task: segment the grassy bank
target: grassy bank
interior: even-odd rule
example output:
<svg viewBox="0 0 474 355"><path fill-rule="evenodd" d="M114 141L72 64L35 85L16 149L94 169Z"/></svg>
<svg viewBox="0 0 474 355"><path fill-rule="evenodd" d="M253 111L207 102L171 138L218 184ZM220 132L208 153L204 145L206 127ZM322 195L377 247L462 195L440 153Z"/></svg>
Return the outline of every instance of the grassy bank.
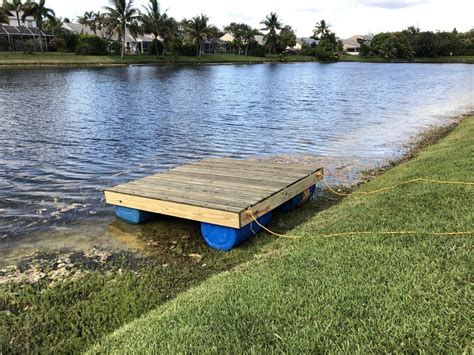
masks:
<svg viewBox="0 0 474 355"><path fill-rule="evenodd" d="M187 353L204 352L227 353L258 352L316 353L321 352L417 352L421 350L430 353L467 351L472 344L474 323L472 279L472 259L473 235L453 236L429 235L424 232L472 231L474 222L472 207L474 192L472 186L450 185L410 184L381 194L366 196L352 195L329 209L316 213L309 208L283 217L273 227L281 230L286 225L290 226L289 234L303 236L300 240L278 239L273 241L270 248L263 248L252 260L210 278L113 333L93 348L92 352L180 352ZM361 187L359 191L369 191L419 177L473 181L474 117L470 117L440 142L428 148L413 159L396 167ZM369 234L327 238L321 235L349 231L375 231ZM407 235L383 235L376 231L408 231L420 231Z"/></svg>
<svg viewBox="0 0 474 355"><path fill-rule="evenodd" d="M276 62L282 61L281 56L263 57L259 57L227 54L225 55L205 55L200 59L196 57L179 57L167 56L164 58L147 55L133 55L122 58L119 56L89 56L61 53L38 53L34 54L12 53L5 52L0 54L0 66L83 66L107 66L120 65L143 64L197 64L201 63L205 64L220 63L253 63ZM295 62L316 61L315 57L301 56L286 56L285 61L290 62Z"/></svg>
<svg viewBox="0 0 474 355"><path fill-rule="evenodd" d="M316 57L299 55L260 57L226 54L206 55L201 58L180 56L182 57L167 56L163 58L147 55L133 55L122 58L119 56L89 56L64 53L38 53L32 54L0 52L0 67L13 66L111 66L130 65L153 64L159 65L168 64L234 64L257 63L298 62L317 62ZM474 63L474 56L465 56L462 57L415 58L409 63ZM344 56L340 60L346 62L405 63L409 62L402 60L394 60L388 61L378 57L374 57L364 58L356 56Z"/></svg>
<svg viewBox="0 0 474 355"><path fill-rule="evenodd" d="M362 57L358 56L344 55L340 61L347 62L357 62L380 63L457 63L474 64L474 56L444 56L429 58L430 57L422 58L424 57L415 58L411 59L413 60L393 59L387 60L383 58L379 57Z"/></svg>

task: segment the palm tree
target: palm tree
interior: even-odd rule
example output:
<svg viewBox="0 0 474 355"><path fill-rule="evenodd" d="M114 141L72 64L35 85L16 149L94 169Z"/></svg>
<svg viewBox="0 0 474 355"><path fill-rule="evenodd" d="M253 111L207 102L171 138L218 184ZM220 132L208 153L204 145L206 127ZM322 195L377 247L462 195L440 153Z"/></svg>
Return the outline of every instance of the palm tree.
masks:
<svg viewBox="0 0 474 355"><path fill-rule="evenodd" d="M63 28L64 22L62 18L58 18L54 17L45 21L44 26L45 29L50 32L56 37L58 37L62 35L68 31Z"/></svg>
<svg viewBox="0 0 474 355"><path fill-rule="evenodd" d="M209 19L206 15L202 14L199 16L195 16L190 20L185 22L185 26L186 38L187 41L196 45L197 52L197 56L201 59L202 47L205 39L209 38L213 36L214 30L213 26L209 25Z"/></svg>
<svg viewBox="0 0 474 355"><path fill-rule="evenodd" d="M164 56L168 47L168 44L173 42L175 39L177 35L178 29L178 24L176 20L172 17L168 17L168 15L164 13L163 20L163 26L161 27L160 36L163 40L163 49L162 56Z"/></svg>
<svg viewBox="0 0 474 355"><path fill-rule="evenodd" d="M20 16L20 12L23 11L23 5L22 0L13 0L9 1L5 0L3 2L3 9L8 12L9 11L14 12L18 23L18 26L21 26Z"/></svg>
<svg viewBox="0 0 474 355"><path fill-rule="evenodd" d="M266 26L262 30L269 31L264 37L265 43L269 50L268 54L270 55L278 42L279 38L277 31L282 29L283 25L279 18L277 14L273 12L267 15L265 20L260 23Z"/></svg>
<svg viewBox="0 0 474 355"><path fill-rule="evenodd" d="M321 20L321 21L317 23L315 28L313 31L313 38L316 39L320 37L326 37L330 32L329 28L331 27L330 25L325 22L325 20Z"/></svg>
<svg viewBox="0 0 474 355"><path fill-rule="evenodd" d="M42 31L45 18L46 19L55 19L55 14L53 10L45 6L45 0L39 0L39 3L29 0L24 4L24 12L22 17L22 21L25 21L26 17L31 16L35 19L37 27L39 31L41 52L43 52L43 48Z"/></svg>
<svg viewBox="0 0 474 355"><path fill-rule="evenodd" d="M143 25L144 32L150 33L154 35L154 39L158 42L158 38L165 30L165 22L167 18L166 12L162 13L160 7L158 0L150 0L148 6L144 6L145 12L140 14L140 19ZM166 49L163 49L163 55L164 55ZM164 39L163 42L163 48L165 47ZM157 50L157 57L159 54Z"/></svg>
<svg viewBox="0 0 474 355"><path fill-rule="evenodd" d="M9 24L9 17L7 11L2 8L0 8L0 25L3 24Z"/></svg>
<svg viewBox="0 0 474 355"><path fill-rule="evenodd" d="M103 31L106 26L107 19L106 18L107 16L99 11L100 12L98 12L94 14L95 25L96 31L97 29L100 33L101 37L103 37Z"/></svg>
<svg viewBox="0 0 474 355"><path fill-rule="evenodd" d="M125 53L126 41L126 36L127 28L136 20L138 12L136 8L133 7L133 0L109 0L112 6L103 8L109 13L108 14L110 21L110 26L113 31L122 39L122 46L121 57L123 58Z"/></svg>
<svg viewBox="0 0 474 355"><path fill-rule="evenodd" d="M94 15L93 11L88 11L90 12L85 12L83 16L78 16L77 20L79 24L91 28L91 23L92 23L94 19Z"/></svg>
<svg viewBox="0 0 474 355"><path fill-rule="evenodd" d="M257 29L253 29L253 28L247 25L244 26L242 33L242 39L245 44L245 56L247 56L250 45L255 42L255 36L260 34L260 33Z"/></svg>

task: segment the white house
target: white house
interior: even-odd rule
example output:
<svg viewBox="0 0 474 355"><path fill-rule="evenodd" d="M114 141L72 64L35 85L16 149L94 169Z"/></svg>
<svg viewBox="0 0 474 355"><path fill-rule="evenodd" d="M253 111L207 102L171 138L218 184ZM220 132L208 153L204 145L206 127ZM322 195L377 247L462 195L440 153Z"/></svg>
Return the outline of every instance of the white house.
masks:
<svg viewBox="0 0 474 355"><path fill-rule="evenodd" d="M362 43L370 43L372 36L368 35L355 35L347 39L342 40L343 44L343 48L344 50L347 54L356 56L360 54L360 48Z"/></svg>
<svg viewBox="0 0 474 355"><path fill-rule="evenodd" d="M141 35L135 38L131 35L129 30L127 28L126 37L126 47L130 53L143 53L148 52L150 45L154 38L154 36L150 34ZM104 31L96 31L95 33L87 26L77 23L64 23L63 28L79 35L84 34L91 35L95 35L108 40L117 41L119 40L118 36L115 34L110 35Z"/></svg>
<svg viewBox="0 0 474 355"><path fill-rule="evenodd" d="M8 12L9 24L9 26L20 27L20 26L30 28L36 28L37 26L36 22L32 16L30 16L26 17L24 22L22 21L22 17L24 13L21 10L19 13L20 23L18 23L18 20L16 16L16 12Z"/></svg>

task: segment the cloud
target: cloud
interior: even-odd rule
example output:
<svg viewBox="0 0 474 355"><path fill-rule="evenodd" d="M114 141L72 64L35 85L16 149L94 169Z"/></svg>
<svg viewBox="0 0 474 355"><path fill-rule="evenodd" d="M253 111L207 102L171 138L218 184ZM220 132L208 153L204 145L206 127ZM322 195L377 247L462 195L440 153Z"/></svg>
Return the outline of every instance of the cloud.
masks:
<svg viewBox="0 0 474 355"><path fill-rule="evenodd" d="M295 10L301 12L314 13L320 12L322 11L321 8L315 7L308 7L306 8L298 8Z"/></svg>
<svg viewBox="0 0 474 355"><path fill-rule="evenodd" d="M376 7L390 9L397 9L410 7L419 5L430 2L428 1L430 0L360 0L359 3L366 6L371 7Z"/></svg>

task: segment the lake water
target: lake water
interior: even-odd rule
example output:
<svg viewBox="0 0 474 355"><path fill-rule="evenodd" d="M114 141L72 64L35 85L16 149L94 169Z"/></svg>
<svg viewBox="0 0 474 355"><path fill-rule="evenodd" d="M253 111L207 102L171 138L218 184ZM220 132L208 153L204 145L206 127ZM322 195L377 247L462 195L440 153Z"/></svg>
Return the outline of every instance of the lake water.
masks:
<svg viewBox="0 0 474 355"><path fill-rule="evenodd" d="M136 66L132 67L76 69L0 69L0 253L34 232L71 228L74 223L113 218L113 210L104 204L101 190L105 187L171 167L181 163L213 156L274 158L308 156L321 157L333 162L353 161L370 167L403 154L403 145L417 133L430 126L444 124L445 118L474 109L473 90L474 66L459 64L384 64L344 63L330 64L306 63L301 64L171 67Z"/></svg>

